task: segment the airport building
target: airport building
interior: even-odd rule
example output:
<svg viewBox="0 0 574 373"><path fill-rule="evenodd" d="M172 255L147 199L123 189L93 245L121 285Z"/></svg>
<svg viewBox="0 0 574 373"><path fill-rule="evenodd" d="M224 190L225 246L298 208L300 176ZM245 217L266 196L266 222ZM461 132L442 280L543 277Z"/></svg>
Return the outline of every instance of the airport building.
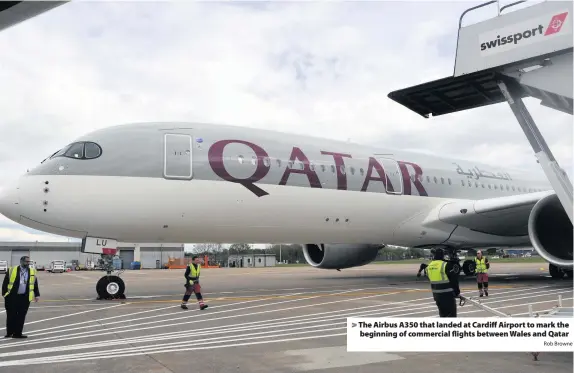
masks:
<svg viewBox="0 0 574 373"><path fill-rule="evenodd" d="M275 254L243 254L239 255L230 255L228 258L228 267L271 267L276 266L276 259Z"/></svg>
<svg viewBox="0 0 574 373"><path fill-rule="evenodd" d="M64 260L68 266L73 263L77 264L81 267L90 267L91 263L97 263L100 255L81 252L81 242L0 242L0 261L7 261L9 266L18 265L21 257L27 254L34 263L38 269L47 268L52 260ZM167 265L170 259L179 259L184 257L184 244L167 244L120 244L118 256L122 261L122 269L129 269L132 262L140 260L142 269L161 268Z"/></svg>

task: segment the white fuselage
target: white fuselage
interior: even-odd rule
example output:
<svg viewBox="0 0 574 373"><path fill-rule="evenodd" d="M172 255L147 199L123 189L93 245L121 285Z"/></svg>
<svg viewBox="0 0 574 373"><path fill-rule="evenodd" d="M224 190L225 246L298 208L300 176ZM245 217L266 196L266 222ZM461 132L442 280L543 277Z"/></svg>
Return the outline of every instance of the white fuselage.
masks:
<svg viewBox="0 0 574 373"><path fill-rule="evenodd" d="M20 178L18 185L6 191L0 202L0 212L18 223L43 231L64 236L82 238L87 236L113 239L119 242L243 242L256 243L279 242L306 243L380 243L410 246L441 243L448 239L452 229L445 226L424 227L425 219L437 214L437 209L449 201L489 199L552 189L542 177L534 179L527 173L513 173L511 178L480 175L462 171L472 169L472 163L461 161L458 170L451 160L437 161L435 157L401 152L396 158L416 162L424 171L417 183L426 190L427 195L420 195L414 181L415 173L409 175L414 179L405 181L399 172L388 174L402 194L386 193L381 181L370 181L367 191L360 191L369 173L366 166L372 153L355 145L346 149L354 157L345 159L346 175L346 190L339 190L335 187L318 187L300 186L307 181L307 175L291 173L287 185L276 182L255 183L269 194L259 198L237 182L201 178L201 171L210 168L206 147L197 146L193 150L194 177L189 180L171 180L160 177L144 177L66 174L58 174L79 165L92 165L101 159L82 160L62 166L66 158L55 158L48 161L51 174L41 175L31 173ZM284 142L302 143L311 163L317 161L316 172L321 182L336 183L339 176L327 157L314 155L308 148L317 144L316 149L348 145L344 143L313 143L292 136ZM239 146L225 151L226 167L236 167L235 174L245 178L254 173L248 161L252 156L249 148ZM501 237L469 231L468 243L479 245L505 245L524 244L524 237ZM124 167L122 155L108 160L104 158L114 147L109 145L104 148L101 162L111 162L114 167ZM277 181L286 169L288 158L281 162L270 161L270 172L277 172ZM258 140L270 155L273 151L273 144L267 135ZM193 138L199 135L219 139L219 133L202 132L199 126ZM151 142L145 134L135 140ZM285 157L289 156L292 147L286 147ZM126 169L131 166L126 159ZM152 148L148 145L139 148Z"/></svg>

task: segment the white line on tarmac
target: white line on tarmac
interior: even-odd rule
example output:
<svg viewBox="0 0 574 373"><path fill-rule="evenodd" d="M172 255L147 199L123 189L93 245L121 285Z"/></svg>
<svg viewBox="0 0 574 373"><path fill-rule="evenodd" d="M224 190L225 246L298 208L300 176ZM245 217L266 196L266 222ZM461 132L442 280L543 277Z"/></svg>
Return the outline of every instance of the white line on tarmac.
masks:
<svg viewBox="0 0 574 373"><path fill-rule="evenodd" d="M177 349L164 352L179 352L200 350L231 347L235 347L284 342L288 342L302 340L327 338L346 335L346 331L345 333L328 334L324 335L294 338L290 338L277 340L240 343L216 346L196 347ZM74 361L100 359L109 357L109 355L105 354L96 357L64 359L57 361L44 361L45 358L33 359L17 360L5 362L0 362L0 366L14 366L23 365L42 364L48 362L60 362L58 363ZM112 357L124 357L139 356L149 354L149 352L140 352L121 355L115 355ZM329 330L328 328L323 331ZM67 356L63 357L67 358Z"/></svg>
<svg viewBox="0 0 574 373"><path fill-rule="evenodd" d="M38 334L34 335L41 335L57 333L63 330L53 330L76 325L84 325L80 327L64 329L66 331L77 330L97 327L101 327L99 324L93 325L85 325L87 323L97 322L116 318L129 317L139 314L151 312L158 310L162 310L177 307L180 305L172 305L172 306L151 310L142 311L134 313L128 313L107 318L71 324L56 326L39 330L31 331L28 333L31 334L46 330L51 330L51 332ZM342 291L339 289L328 291L321 291L275 295L270 295L278 298L291 296L326 293L342 294L351 292L355 292L372 289L387 288L385 287L379 287L377 288L367 288ZM135 318L130 318L130 322L148 319L157 319L158 317L176 315L181 314L178 312L173 312L168 314ZM221 308L226 306L265 301L267 299L255 299L246 301L233 303L227 305L213 306L210 308ZM164 319L160 321L152 321L147 324L183 319L189 317L189 315L171 319ZM271 303L263 305L257 305L249 308L260 307L283 303L282 301L278 303ZM321 296L317 296L287 301L288 302L316 298ZM106 323L106 326L126 322L121 320L116 322ZM145 324L144 322L139 324L131 324L130 327ZM228 311L221 311L217 313L226 312L230 312L234 310ZM408 290L420 290L415 288L411 288ZM396 289L394 286L390 288ZM247 308L239 308L243 310ZM214 314L210 312L209 314Z"/></svg>
<svg viewBox="0 0 574 373"><path fill-rule="evenodd" d="M188 341L181 342L139 347L133 347L115 350L113 354L105 353L106 357L117 357L134 356L144 354L149 354L171 352L179 352L183 350L177 347L184 347L188 345ZM81 353L22 360L8 361L4 363L0 363L0 366L20 365L26 360L29 364L48 363L52 363L72 361L98 359L104 357L100 350L91 352ZM313 330L309 330L291 333L281 333L280 335L272 336L260 335L272 333L268 331L255 333L243 334L241 338L236 338L225 342L230 342L241 341L246 339L250 341L257 339L273 337L280 337L288 335L296 335L317 332ZM346 321L328 324L318 325L315 327L322 327L321 332L343 329L346 329ZM215 338L210 338L195 342L194 346L199 346L218 343L220 339L228 337L219 337ZM219 348L230 345L218 345L220 346L200 347L184 348L183 351L189 351L194 349ZM345 324L343 327L324 328L324 326L334 325ZM324 335L309 337L317 339L321 337L327 337ZM286 330L308 329L308 327L296 328ZM267 340L266 343L271 343L275 341ZM347 333L340 333L339 335L344 335ZM406 313L408 315L415 313Z"/></svg>
<svg viewBox="0 0 574 373"><path fill-rule="evenodd" d="M340 300L338 301L327 302L302 306L292 307L256 312L245 314L220 317L209 319L195 320L187 322L150 327L139 328L123 331L126 333L149 329L153 329L158 327L177 326L194 322L203 322L215 320L219 321L219 320L238 317L250 316L273 312L277 312L310 307L314 307L322 305L344 302L348 300ZM33 341L27 341L19 343L15 343L8 345L0 346L0 348L7 348L11 346L26 345L41 343L48 343L52 341L59 341L83 338L88 338L111 334L115 334L115 332L108 332L93 334L93 332L82 332L80 333L68 334L65 336L58 336L43 338ZM388 295L399 294L397 293L389 293L385 294L379 294L371 296L361 297L356 299L361 299L379 297ZM518 290L514 290L511 292L524 291L530 291L531 295L537 293L531 292L531 287ZM416 306L416 304L406 304L406 307L411 307ZM538 292L539 293L545 293L539 296L545 296L548 291ZM433 308L436 306L429 305L428 308ZM243 308L231 310L232 311L237 311ZM421 298L421 300L428 300L428 298ZM221 330L221 328L214 328L214 330ZM276 319L277 320L285 319L286 318ZM249 309L253 307L245 307ZM196 329L194 333L198 332ZM403 302L398 303L403 304ZM165 320L160 321L164 322ZM133 325L128 326L132 327Z"/></svg>
<svg viewBox="0 0 574 373"><path fill-rule="evenodd" d="M127 330L120 331L127 333L136 331L182 325L197 322L202 323L211 320L217 320L266 313L283 311L296 308L317 307L315 306L349 301L345 299L343 300L335 301L316 304L312 304L303 306L279 309L275 309L247 314L226 316L222 317L217 317L213 319L195 319L190 321L171 324L139 328L133 328L134 326L151 324L157 322L150 322L131 325L120 327L116 327L113 331L98 333L91 331L68 334L65 336L58 336L43 338L35 341L5 344L1 345L0 349L23 344L27 345L39 343L43 343L47 341L56 340L60 341L65 340L83 338L87 338L104 335L114 334L118 333L118 328L131 328ZM306 300L319 297L319 296L285 301L262 305L258 305L229 310L210 313L205 315L210 315L227 312L233 312L245 309L260 307ZM395 293L378 294L359 298L355 298L355 300L398 294L405 292L393 292ZM179 319L179 317L174 319L156 321L162 323L168 321ZM52 333L43 333L47 335Z"/></svg>
<svg viewBox="0 0 574 373"><path fill-rule="evenodd" d="M332 324L325 324L325 322L350 317L370 317L370 315L378 317L382 315L400 312L407 307L412 309L413 305L403 305L405 306L396 307L389 309L370 310L357 312L345 315L313 317L322 313L311 314L268 320L246 323L242 326L229 328L214 327L214 328L195 329L191 331L158 334L153 336L147 336L128 338L111 341L103 341L66 346L62 346L26 351L20 351L0 354L1 357L13 356L31 354L39 354L53 352L103 347L107 347L113 345L122 345L136 343L152 342L161 340L164 347L170 345L163 343L165 340L196 336L223 334L234 333L245 330L245 331L271 328L273 329L281 327L281 332L297 329L285 329L285 327L293 325L313 324L320 323L320 325L306 327L311 328L327 326ZM426 313L437 307L426 301L427 306L423 303L416 306L425 306L426 310L418 313ZM217 340L229 337L217 337L215 338L201 339L201 343L207 340ZM346 309L328 312L333 313L337 312L342 314L351 309ZM358 309L381 307L381 305L373 306L361 307ZM275 322L289 319L299 319L294 321L282 322ZM248 324L259 324L266 323L266 325L257 325L245 326ZM409 315L415 313L403 313L399 316ZM552 302L550 301L536 302L532 304ZM277 331L268 331L264 333L272 333ZM508 307L515 307L521 305L512 305ZM505 301L511 300L516 298L505 299ZM188 342L176 342L179 344ZM423 298L425 301L429 298Z"/></svg>
<svg viewBox="0 0 574 373"><path fill-rule="evenodd" d="M37 321L28 322L27 325L32 324L63 318L78 315L87 313L92 312L99 311L112 308L118 307L123 305L125 304L119 304L111 306L102 308L83 311L75 313L58 316L46 319L36 320ZM0 330L5 329L5 327L1 329Z"/></svg>

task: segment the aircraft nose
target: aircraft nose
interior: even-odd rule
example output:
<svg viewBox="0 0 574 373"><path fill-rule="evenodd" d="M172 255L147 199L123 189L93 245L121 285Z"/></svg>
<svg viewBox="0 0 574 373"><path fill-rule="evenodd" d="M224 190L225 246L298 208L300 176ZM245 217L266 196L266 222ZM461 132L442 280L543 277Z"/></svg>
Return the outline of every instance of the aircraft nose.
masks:
<svg viewBox="0 0 574 373"><path fill-rule="evenodd" d="M17 222L20 218L19 197L19 192L18 185L14 184L0 190L0 213L12 220Z"/></svg>

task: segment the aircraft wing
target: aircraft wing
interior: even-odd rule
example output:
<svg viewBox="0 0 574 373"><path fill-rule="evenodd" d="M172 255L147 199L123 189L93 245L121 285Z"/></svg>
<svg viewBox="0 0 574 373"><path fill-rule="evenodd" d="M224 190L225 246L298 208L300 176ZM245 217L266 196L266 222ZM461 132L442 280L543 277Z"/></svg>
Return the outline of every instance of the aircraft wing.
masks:
<svg viewBox="0 0 574 373"><path fill-rule="evenodd" d="M48 11L58 6L68 3L70 0L66 1L0 1L0 31L20 23L26 20Z"/></svg>
<svg viewBox="0 0 574 373"><path fill-rule="evenodd" d="M546 191L533 193L479 200L452 201L446 204L441 208L438 214L439 220L445 223L456 225L467 228L474 231L503 236L524 236L528 235L528 222L531 210L537 202L546 197L555 195L555 191Z"/></svg>

